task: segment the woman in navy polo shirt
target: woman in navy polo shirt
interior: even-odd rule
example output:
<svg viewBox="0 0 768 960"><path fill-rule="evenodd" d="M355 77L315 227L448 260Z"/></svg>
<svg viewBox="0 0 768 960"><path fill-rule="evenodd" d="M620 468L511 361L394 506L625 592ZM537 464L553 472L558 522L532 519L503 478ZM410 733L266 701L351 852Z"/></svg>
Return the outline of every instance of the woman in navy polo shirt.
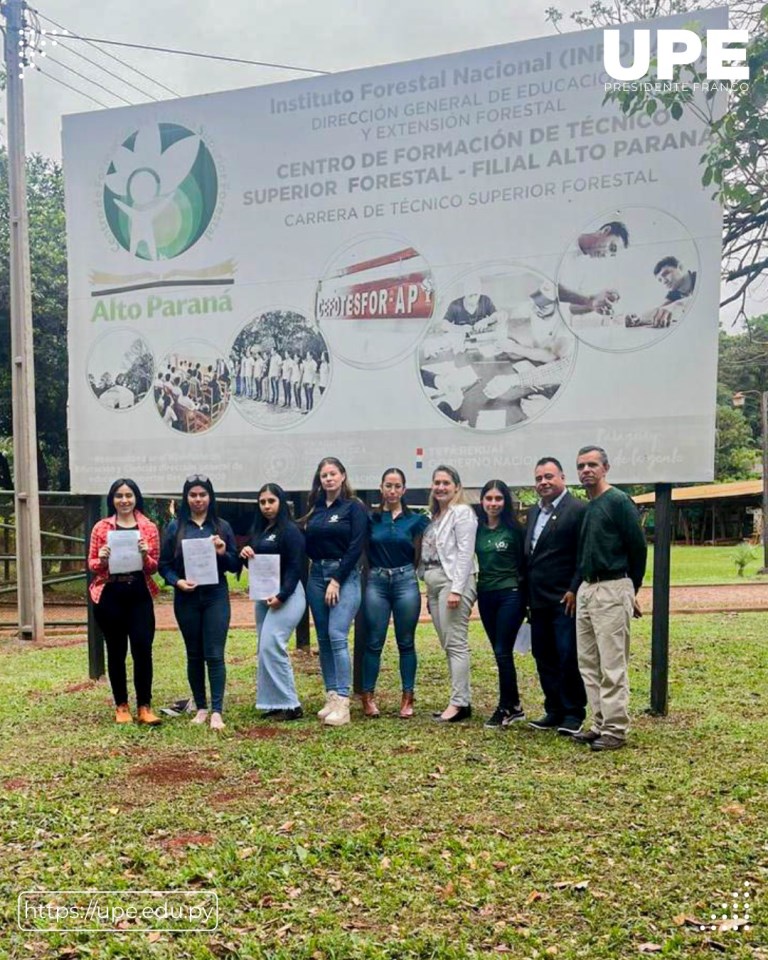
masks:
<svg viewBox="0 0 768 960"><path fill-rule="evenodd" d="M349 703L351 669L347 635L361 602L361 586L358 568L367 532L367 511L356 497L347 479L346 469L338 458L328 457L320 461L314 476L309 497L309 511L301 520L305 530L307 556L312 562L307 588L307 597L317 632L321 669L326 690L326 703L317 715L327 725L340 726L350 722Z"/></svg>
<svg viewBox="0 0 768 960"><path fill-rule="evenodd" d="M385 470L381 480L381 506L369 517L369 534L368 553L370 568L365 594L365 610L367 625L367 642L364 654L361 698L365 717L375 718L380 715L374 696L390 615L394 618L395 635L398 648L402 693L400 717L406 720L413 715L414 686L417 664L415 645L415 631L421 609L421 597L415 570L416 554L424 531L429 523L429 517L411 511L403 499L407 481L401 469L393 467Z"/></svg>
<svg viewBox="0 0 768 960"><path fill-rule="evenodd" d="M186 646L188 678L197 709L193 723L204 724L208 718L205 677L207 667L211 696L210 726L214 731L223 729L222 709L226 674L224 651L230 620L230 603L226 572L238 572L240 566L233 532L229 524L217 516L215 492L208 476L194 474L186 478L177 517L166 528L160 557L159 570L165 581L174 588L174 613ZM217 556L218 584L200 585L186 578L182 548L182 540L211 538Z"/></svg>

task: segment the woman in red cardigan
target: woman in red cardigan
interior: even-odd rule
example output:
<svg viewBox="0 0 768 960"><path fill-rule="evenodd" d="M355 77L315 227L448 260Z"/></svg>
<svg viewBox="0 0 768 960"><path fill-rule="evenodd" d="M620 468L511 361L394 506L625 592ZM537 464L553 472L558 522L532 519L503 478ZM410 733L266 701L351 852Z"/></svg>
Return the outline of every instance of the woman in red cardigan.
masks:
<svg viewBox="0 0 768 960"><path fill-rule="evenodd" d="M132 479L120 478L112 484L106 498L111 515L95 524L91 534L88 567L94 575L89 590L94 606L95 618L104 635L107 649L108 672L116 707L116 723L131 723L133 718L129 708L126 675L126 659L129 639L133 661L138 723L155 725L161 722L151 709L152 665L152 646L155 629L153 597L159 591L152 578L158 567L159 551L158 527L143 514L144 501L138 486ZM117 557L117 539L123 540L119 565ZM137 538L115 536L126 531L133 531Z"/></svg>

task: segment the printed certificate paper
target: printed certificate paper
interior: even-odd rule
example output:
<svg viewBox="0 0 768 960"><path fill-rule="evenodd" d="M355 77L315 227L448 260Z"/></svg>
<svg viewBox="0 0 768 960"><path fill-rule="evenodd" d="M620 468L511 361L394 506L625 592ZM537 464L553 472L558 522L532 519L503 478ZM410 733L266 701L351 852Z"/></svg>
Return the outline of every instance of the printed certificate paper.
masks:
<svg viewBox="0 0 768 960"><path fill-rule="evenodd" d="M249 559L248 565L249 581L249 598L255 600L263 600L276 595L280 589L280 554L261 554Z"/></svg>
<svg viewBox="0 0 768 960"><path fill-rule="evenodd" d="M110 551L108 566L110 574L125 574L143 570L143 558L138 548L139 534L138 530L109 530L107 540Z"/></svg>
<svg viewBox="0 0 768 960"><path fill-rule="evenodd" d="M219 583L219 575L215 549L212 538L205 538L201 539L182 539L182 549L185 573L185 579L194 583L199 586L212 585Z"/></svg>

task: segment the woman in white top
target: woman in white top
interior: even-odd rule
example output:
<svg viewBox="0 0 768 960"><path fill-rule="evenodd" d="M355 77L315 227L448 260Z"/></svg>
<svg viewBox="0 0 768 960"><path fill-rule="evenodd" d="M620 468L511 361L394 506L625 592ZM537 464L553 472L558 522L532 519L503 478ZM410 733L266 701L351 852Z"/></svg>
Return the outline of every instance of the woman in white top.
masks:
<svg viewBox="0 0 768 960"><path fill-rule="evenodd" d="M275 405L279 402L279 387L282 371L282 357L278 351L274 350L271 355L269 365L270 396L268 402Z"/></svg>
<svg viewBox="0 0 768 960"><path fill-rule="evenodd" d="M313 409L314 397L314 389L316 382L318 365L312 354L308 351L302 366L303 382L305 397L305 405L308 412Z"/></svg>
<svg viewBox="0 0 768 960"><path fill-rule="evenodd" d="M294 355L294 361L292 371L291 380L296 408L301 410L302 406L302 381L303 375L302 364L298 350Z"/></svg>
<svg viewBox="0 0 768 960"><path fill-rule="evenodd" d="M474 568L474 553L477 524L476 514L467 503L458 472L450 466L441 465L434 470L429 504L432 521L424 533L419 574L425 583L430 614L448 663L451 680L450 701L445 710L434 715L438 722L456 723L471 717L470 661L468 636L469 618L476 596Z"/></svg>
<svg viewBox="0 0 768 960"><path fill-rule="evenodd" d="M318 374L318 384L321 396L323 395L328 385L330 374L330 368L327 353L323 353L320 362Z"/></svg>

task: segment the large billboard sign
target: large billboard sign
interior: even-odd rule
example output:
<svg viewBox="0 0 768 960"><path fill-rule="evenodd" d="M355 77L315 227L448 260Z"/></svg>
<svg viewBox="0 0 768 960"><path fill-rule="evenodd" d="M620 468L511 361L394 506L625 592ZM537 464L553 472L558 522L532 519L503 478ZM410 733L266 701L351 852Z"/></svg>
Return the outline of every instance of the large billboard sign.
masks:
<svg viewBox="0 0 768 960"><path fill-rule="evenodd" d="M534 461L546 453L573 464L577 448L592 442L608 447L618 482L692 481L712 478L721 228L720 209L700 183L698 160L707 142L704 127L689 112L678 122L664 110L627 117L605 99L602 31L591 31L298 81L65 118L63 131L69 246L70 451L73 490L100 494L115 476L130 474L149 492L176 491L186 473L205 471L222 491L243 491L272 479L291 489L306 489L320 457L340 456L358 487L375 487L383 467L398 463L418 487L437 463L453 463L470 486L497 475L515 484L530 483ZM697 15L705 27L725 26L723 10ZM657 22L658 26L684 25L680 17Z"/></svg>

